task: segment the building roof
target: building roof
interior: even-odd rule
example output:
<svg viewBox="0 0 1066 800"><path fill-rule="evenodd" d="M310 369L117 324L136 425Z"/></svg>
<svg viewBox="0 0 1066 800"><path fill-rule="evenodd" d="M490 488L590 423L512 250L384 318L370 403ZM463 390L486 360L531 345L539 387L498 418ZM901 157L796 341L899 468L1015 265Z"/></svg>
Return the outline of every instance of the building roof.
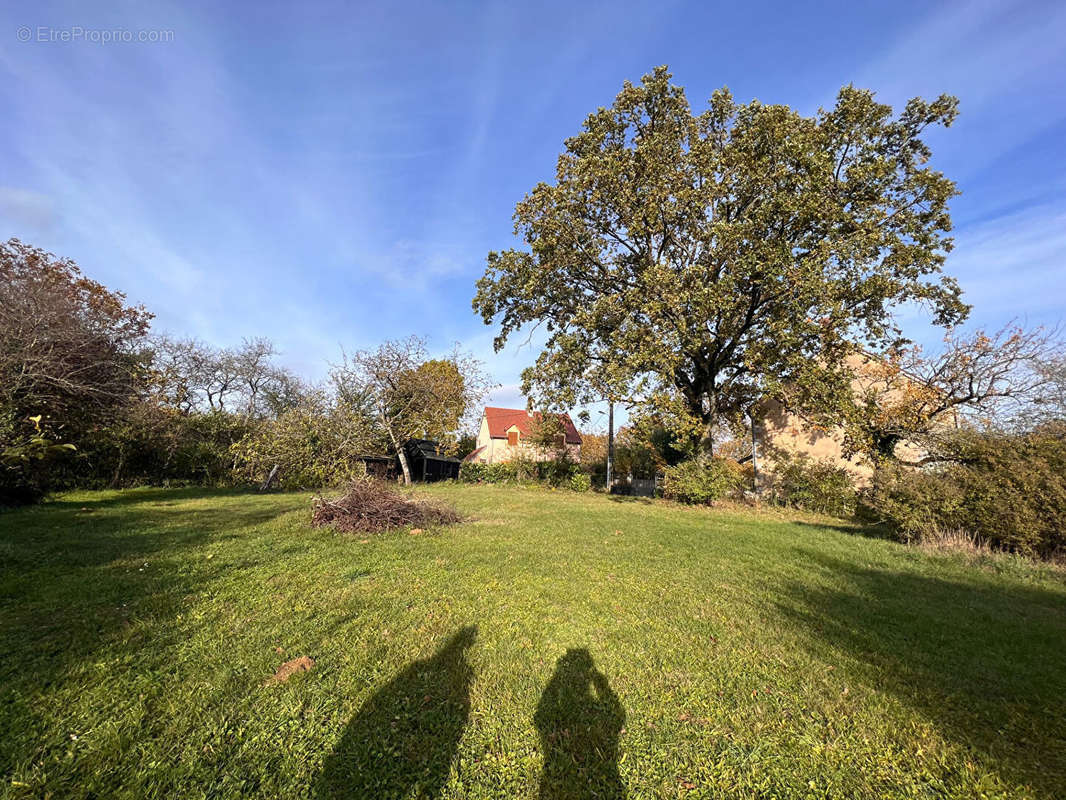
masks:
<svg viewBox="0 0 1066 800"><path fill-rule="evenodd" d="M421 439L410 439L405 444L406 453L413 458L422 458L439 461L447 461L459 463L460 459L445 454L437 441Z"/></svg>
<svg viewBox="0 0 1066 800"><path fill-rule="evenodd" d="M523 409L511 409L492 407L485 407L484 413L487 421L491 438L507 439L507 430L513 426L517 428L522 436L528 436L535 420L540 420L540 412L530 413ZM558 415L563 423L566 443L578 445L582 443L581 437L570 417L566 414Z"/></svg>
<svg viewBox="0 0 1066 800"><path fill-rule="evenodd" d="M479 454L481 454L488 446L481 446L470 453L463 458L463 462L474 462Z"/></svg>

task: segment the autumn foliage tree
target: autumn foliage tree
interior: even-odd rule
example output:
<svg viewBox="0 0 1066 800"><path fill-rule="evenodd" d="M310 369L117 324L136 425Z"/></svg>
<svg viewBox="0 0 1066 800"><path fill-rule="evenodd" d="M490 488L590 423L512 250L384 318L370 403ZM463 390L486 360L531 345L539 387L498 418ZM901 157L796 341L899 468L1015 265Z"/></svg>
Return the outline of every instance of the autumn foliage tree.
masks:
<svg viewBox="0 0 1066 800"><path fill-rule="evenodd" d="M740 415L756 398L789 386L819 386L816 398L841 418L848 404L849 376L842 362L858 346L883 349L900 339L893 309L906 302L927 306L936 325L954 325L968 314L956 282L940 273L950 245L948 205L956 186L928 164L931 153L921 136L929 126L950 125L958 112L955 98L912 99L898 116L866 90L843 87L834 107L806 117L784 105L738 104L725 88L714 93L706 110L694 115L684 92L661 66L636 85L626 83L612 105L588 116L580 133L567 140L552 183L540 183L515 207L515 231L527 247L491 253L472 305L488 325L498 320L497 350L519 329L543 325L548 339L534 366L523 374L523 389L537 403L565 407L601 399L605 389L665 409L685 424L703 458L710 455L721 419Z"/></svg>
<svg viewBox="0 0 1066 800"><path fill-rule="evenodd" d="M865 386L854 394L855 403L845 428L849 449L870 456L875 462L898 455L897 446L905 442L916 446L921 462L949 459L956 448L945 446L958 429L1015 431L1049 415L1047 410L1055 407L1057 390L1053 365L1064 349L1056 331L1040 328L1028 330L1013 323L992 334L980 329L968 335L951 331L944 338L942 347L932 352L917 345L891 351L886 358L873 360L864 368Z"/></svg>
<svg viewBox="0 0 1066 800"><path fill-rule="evenodd" d="M40 414L48 423L73 426L101 420L140 391L145 373L142 348L152 315L142 307L128 305L124 295L84 276L74 262L12 239L0 245L0 407L10 420Z"/></svg>
<svg viewBox="0 0 1066 800"><path fill-rule="evenodd" d="M13 453L24 454L27 448L37 455L47 456L67 450L57 443L77 444L89 430L107 424L143 390L146 374L142 345L152 316L143 307L127 305L124 295L84 276L74 262L13 239L0 244L0 449L6 454L0 493L10 499L33 499L48 483L40 471L47 458L7 458Z"/></svg>
<svg viewBox="0 0 1066 800"><path fill-rule="evenodd" d="M411 483L411 472L403 445L411 438L427 438L441 441L447 447L458 447L458 434L465 417L484 397L491 385L480 361L456 349L444 359L429 359L425 339L414 336L399 340L386 341L377 348L359 351L344 358L332 371L331 376L340 401L355 405L364 405L370 408L400 461L405 483Z"/></svg>

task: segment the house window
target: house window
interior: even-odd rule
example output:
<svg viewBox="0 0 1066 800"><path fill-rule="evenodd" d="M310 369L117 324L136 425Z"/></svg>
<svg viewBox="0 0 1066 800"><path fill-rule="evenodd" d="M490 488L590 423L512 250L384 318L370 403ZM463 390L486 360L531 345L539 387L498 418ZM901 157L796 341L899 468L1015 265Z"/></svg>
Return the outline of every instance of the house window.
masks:
<svg viewBox="0 0 1066 800"><path fill-rule="evenodd" d="M508 445L512 446L516 446L518 443L519 434L518 431L508 431L507 436L508 441Z"/></svg>
<svg viewBox="0 0 1066 800"><path fill-rule="evenodd" d="M555 438L555 444L558 449L563 449L566 443L565 434L558 434Z"/></svg>

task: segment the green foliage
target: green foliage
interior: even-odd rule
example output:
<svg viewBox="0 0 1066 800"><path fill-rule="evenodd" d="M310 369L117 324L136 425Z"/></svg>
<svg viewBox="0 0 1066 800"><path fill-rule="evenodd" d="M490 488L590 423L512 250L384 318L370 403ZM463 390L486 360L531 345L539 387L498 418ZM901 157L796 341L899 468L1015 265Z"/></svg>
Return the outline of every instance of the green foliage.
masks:
<svg viewBox="0 0 1066 800"><path fill-rule="evenodd" d="M331 377L338 399L347 405L367 410L375 416L376 423L387 436L393 452L398 453L405 483L411 483L410 469L402 444L411 438L426 438L439 441L450 454L458 449L460 430L464 418L478 405L491 384L480 361L456 348L447 358L428 360L425 340L415 335L405 339L385 341L375 349L356 352L334 367Z"/></svg>
<svg viewBox="0 0 1066 800"><path fill-rule="evenodd" d="M48 473L50 463L70 454L77 449L73 444L56 442L41 426L42 415L36 415L27 419L22 431L12 421L0 426L0 506L24 505L42 498L51 482Z"/></svg>
<svg viewBox="0 0 1066 800"><path fill-rule="evenodd" d="M539 484L557 488L569 488L576 491L588 491L591 487L591 480L588 475L582 472L580 466L566 458L539 461L526 458L517 458L511 461L492 464L483 464L465 461L460 467L460 480L467 483L511 484Z"/></svg>
<svg viewBox="0 0 1066 800"><path fill-rule="evenodd" d="M707 504L734 495L744 488L744 472L740 465L729 459L713 458L705 462L695 458L664 469L663 494L665 498L688 504Z"/></svg>
<svg viewBox="0 0 1066 800"><path fill-rule="evenodd" d="M778 452L773 455L774 466L769 489L769 499L777 504L842 517L848 516L855 512L857 494L853 479L847 471L828 459L814 460L805 454Z"/></svg>
<svg viewBox="0 0 1066 800"><path fill-rule="evenodd" d="M56 478L58 485L67 487L110 488L144 485L181 485L224 486L233 483L233 445L255 428L257 423L241 414L221 411L182 413L173 408L146 401L128 406L113 425L94 429L83 438L81 455L64 463Z"/></svg>
<svg viewBox="0 0 1066 800"><path fill-rule="evenodd" d="M46 432L26 433L25 420L62 421L62 440L84 454L84 440L93 432L110 425L147 385L143 345L152 315L142 307L127 305L125 296L87 278L73 262L13 239L0 243L0 446L3 450L3 494L9 499L30 500L59 485L56 457L69 449L54 442Z"/></svg>
<svg viewBox="0 0 1066 800"><path fill-rule="evenodd" d="M278 485L284 488L317 488L343 485L365 474L364 465L359 456L383 451L385 444L372 419L365 415L362 409L342 403L331 405L324 397L310 397L298 406L283 413L275 419L262 422L248 435L233 446L234 473L238 482L257 483L263 481L275 465L279 466Z"/></svg>
<svg viewBox="0 0 1066 800"><path fill-rule="evenodd" d="M574 472L569 479L568 486L572 491L581 492L587 492L591 490L592 483L591 478L588 474L581 472Z"/></svg>
<svg viewBox="0 0 1066 800"><path fill-rule="evenodd" d="M467 483L487 483L491 484L504 483L515 483L519 481L518 462L511 462L486 464L471 462L463 462L460 468L460 481Z"/></svg>
<svg viewBox="0 0 1066 800"><path fill-rule="evenodd" d="M627 82L611 106L591 113L558 160L555 183L538 183L515 208L515 230L529 249L490 253L472 305L487 324L500 323L495 349L529 324L543 324L550 335L535 364L523 373L523 391L537 403L566 407L610 397L639 397L665 414L707 454L718 422L738 416L759 396L793 386L800 399L842 416L850 397L850 378L840 361L856 345L885 347L899 338L893 315L900 303L919 302L932 310L936 325L953 325L968 314L955 281L940 274L950 244L948 202L956 193L955 184L927 163L932 153L921 137L929 126L950 125L958 112L955 98L912 99L898 115L869 91L849 86L840 89L835 106L807 117L786 106L736 102L726 89L715 91L705 112L694 114L682 88L672 84L668 68L658 67L637 85Z"/></svg>
<svg viewBox="0 0 1066 800"><path fill-rule="evenodd" d="M921 471L890 464L880 468L866 500L870 510L881 519L892 524L905 541L935 539L944 533L962 532L991 547L1032 556L1049 557L1066 552L1066 426L1059 424L1021 435L968 433L960 435L950 444L953 460Z"/></svg>

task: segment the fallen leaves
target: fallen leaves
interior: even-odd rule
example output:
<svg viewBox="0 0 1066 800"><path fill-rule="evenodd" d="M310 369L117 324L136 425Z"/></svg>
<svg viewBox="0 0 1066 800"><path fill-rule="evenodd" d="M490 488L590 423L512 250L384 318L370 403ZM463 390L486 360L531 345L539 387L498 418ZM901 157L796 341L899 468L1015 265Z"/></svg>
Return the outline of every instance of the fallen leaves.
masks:
<svg viewBox="0 0 1066 800"><path fill-rule="evenodd" d="M315 660L307 656L302 656L286 662L279 666L273 676L265 681L264 685L285 682L295 674L309 671L315 666Z"/></svg>

